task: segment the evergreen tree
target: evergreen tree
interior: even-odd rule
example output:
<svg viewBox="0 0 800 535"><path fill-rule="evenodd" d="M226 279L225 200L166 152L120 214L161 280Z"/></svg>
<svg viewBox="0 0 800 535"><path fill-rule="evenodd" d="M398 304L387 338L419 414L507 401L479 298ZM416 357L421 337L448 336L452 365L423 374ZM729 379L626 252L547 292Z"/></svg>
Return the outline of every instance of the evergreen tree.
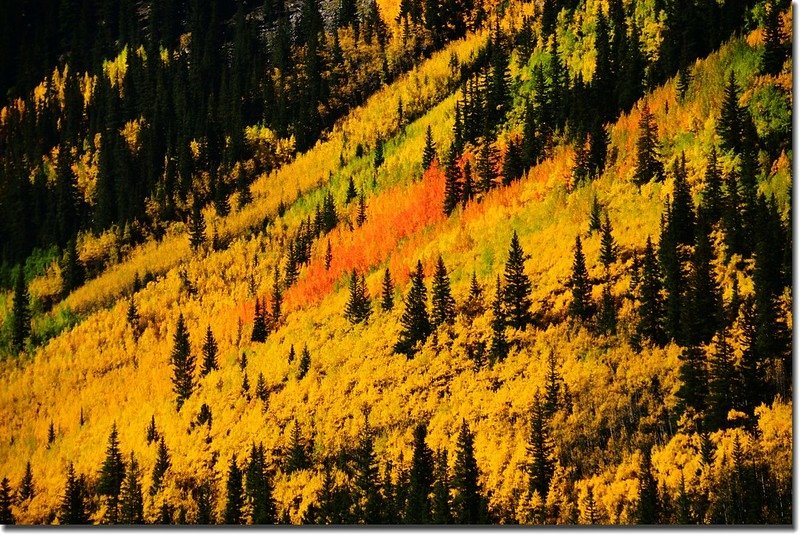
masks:
<svg viewBox="0 0 800 535"><path fill-rule="evenodd" d="M260 302L258 297L256 297L253 327L251 335L251 342L263 342L266 340L267 332L267 327L263 302Z"/></svg>
<svg viewBox="0 0 800 535"><path fill-rule="evenodd" d="M584 504L585 511L583 520L583 524L594 525L600 522L599 513L596 501L595 502L593 487L589 484Z"/></svg>
<svg viewBox="0 0 800 535"><path fill-rule="evenodd" d="M450 283L447 271L442 258L440 254L438 258L433 280L431 292L432 298L432 304L431 323L434 328L444 324L452 324L455 320L455 302L450 289Z"/></svg>
<svg viewBox="0 0 800 535"><path fill-rule="evenodd" d="M553 449L549 435L547 419L541 398L537 390L534 399L531 414L529 438L527 448L529 462L527 469L529 480L529 495L538 492L542 501L546 501L554 470Z"/></svg>
<svg viewBox="0 0 800 535"><path fill-rule="evenodd" d="M449 479L447 454L447 450L438 450L435 459L433 492L432 503L432 523L438 525L445 525L453 523L453 514L450 493L451 487L451 483Z"/></svg>
<svg viewBox="0 0 800 535"><path fill-rule="evenodd" d="M190 245L193 250L197 250L205 241L205 221L201 209L199 200L196 196L193 204L191 217L189 225Z"/></svg>
<svg viewBox="0 0 800 535"><path fill-rule="evenodd" d="M359 227L363 226L367 220L366 209L365 196L363 192L358 195L358 202L356 218L356 225Z"/></svg>
<svg viewBox="0 0 800 535"><path fill-rule="evenodd" d="M218 347L210 326L208 325L205 340L203 346L203 365L201 373L201 377L208 374L212 371L218 369L217 354L218 356Z"/></svg>
<svg viewBox="0 0 800 535"><path fill-rule="evenodd" d="M456 459L454 467L453 486L456 492L453 501L453 507L456 524L473 524L486 523L488 514L484 500L481 493L478 468L474 453L474 437L467 424L463 420L456 445Z"/></svg>
<svg viewBox="0 0 800 535"><path fill-rule="evenodd" d="M126 468L119 446L118 435L116 424L114 422L109 437L106 452L106 457L101 468L98 480L97 489L99 494L108 498L108 504L109 510L107 518L114 522L117 520L117 508L119 497L123 482L125 480Z"/></svg>
<svg viewBox="0 0 800 535"><path fill-rule="evenodd" d="M559 408L562 388L562 379L558 370L558 364L555 352L551 351L548 355L547 362L547 370L545 378L545 393L543 403L543 414L546 419L551 418Z"/></svg>
<svg viewBox="0 0 800 535"><path fill-rule="evenodd" d="M4 477L0 483L0 524L6 526L15 524L15 517L11 508L13 500L12 497L12 490L8 478Z"/></svg>
<svg viewBox="0 0 800 535"><path fill-rule="evenodd" d="M712 146L711 152L708 159L704 179L704 185L702 205L707 222L712 225L716 223L721 219L723 212L723 203L722 182L721 173L718 162L716 147Z"/></svg>
<svg viewBox="0 0 800 535"><path fill-rule="evenodd" d="M617 306L614 300L611 290L611 282L607 281L603 288L598 321L598 328L603 334L610 335L615 335L617 331Z"/></svg>
<svg viewBox="0 0 800 535"><path fill-rule="evenodd" d="M307 374L310 368L311 360L310 353L307 346L304 346L303 350L302 350L298 367L298 372L297 377L298 381L303 379Z"/></svg>
<svg viewBox="0 0 800 535"><path fill-rule="evenodd" d="M705 429L709 431L717 430L726 426L728 413L734 406L737 387L736 382L736 377L731 348L727 340L727 329L722 329L715 337L714 349L711 355L708 365L708 385L707 408L705 422Z"/></svg>
<svg viewBox="0 0 800 535"><path fill-rule="evenodd" d="M307 454L306 447L301 437L299 425L295 419L286 464L285 471L290 474L296 471L306 469L310 467L310 461Z"/></svg>
<svg viewBox="0 0 800 535"><path fill-rule="evenodd" d="M277 330L281 320L281 311L283 298L283 294L280 282L279 269L277 265L275 267L272 292L272 308L270 320L273 330Z"/></svg>
<svg viewBox="0 0 800 535"><path fill-rule="evenodd" d="M61 525L80 525L89 523L89 515L87 509L87 492L85 479L83 475L76 476L72 462L67 469L65 489L59 509L58 519Z"/></svg>
<svg viewBox="0 0 800 535"><path fill-rule="evenodd" d="M721 288L716 281L712 262L715 257L709 234L709 230L701 215L697 228L697 237L691 260L691 270L688 282L688 303L684 303L684 340L690 344L708 343L722 323L724 314Z"/></svg>
<svg viewBox="0 0 800 535"><path fill-rule="evenodd" d="M162 436L159 442L156 460L153 469L151 486L149 491L151 496L155 496L160 489L163 483L164 477L171 464L169 455L163 436Z"/></svg>
<svg viewBox="0 0 800 535"><path fill-rule="evenodd" d="M79 287L83 282L83 271L79 261L78 256L75 239L72 239L67 242L62 263L62 295L66 296L73 290Z"/></svg>
<svg viewBox="0 0 800 535"><path fill-rule="evenodd" d="M694 345L684 348L679 358L681 363L679 370L680 387L676 395L679 400L679 410L691 409L698 413L704 411L708 388L708 381L705 363L705 355L699 347Z"/></svg>
<svg viewBox="0 0 800 535"><path fill-rule="evenodd" d="M325 263L325 267L326 271L330 270L331 264L333 258L331 244L329 239L327 242L326 251L324 259Z"/></svg>
<svg viewBox="0 0 800 535"><path fill-rule="evenodd" d="M680 158L674 162L673 168L674 184L672 202L670 216L668 223L672 237L677 245L690 245L694 243L695 235L695 229L694 206L690 190L687 181L686 161L684 152Z"/></svg>
<svg viewBox="0 0 800 535"><path fill-rule="evenodd" d="M496 151L490 140L484 139L479 151L476 163L476 172L480 189L485 192L490 191L495 186L496 174L496 166L497 158Z"/></svg>
<svg viewBox="0 0 800 535"><path fill-rule="evenodd" d="M146 439L148 445L155 441L158 441L159 435L156 425L155 416L151 415L151 420L147 428L146 433Z"/></svg>
<svg viewBox="0 0 800 535"><path fill-rule="evenodd" d="M134 333L134 336L138 335L139 331L139 315L134 298L134 294L132 293L129 298L129 304L126 316L127 321Z"/></svg>
<svg viewBox="0 0 800 535"><path fill-rule="evenodd" d="M436 145L432 138L432 132L429 124L426 129L425 144L422 157L422 164L423 172L430 168L430 167L437 158Z"/></svg>
<svg viewBox="0 0 800 535"><path fill-rule="evenodd" d="M354 482L357 498L357 516L363 523L370 524L381 523L384 505L379 492L380 478L377 459L374 449L373 433L365 416L365 423L358 440L354 454Z"/></svg>
<svg viewBox="0 0 800 535"><path fill-rule="evenodd" d="M261 525L274 524L276 520L276 511L272 487L266 468L265 453L263 443L257 447L253 443L250 458L245 471L245 490L249 506L251 523L255 525Z"/></svg>
<svg viewBox="0 0 800 535"><path fill-rule="evenodd" d="M376 143L375 153L373 163L373 167L378 170L385 160L384 153L384 143L382 139L378 139Z"/></svg>
<svg viewBox="0 0 800 535"><path fill-rule="evenodd" d="M659 346L665 342L663 304L661 293L662 289L658 262L649 235L648 237L642 262L642 270L639 300L639 320L637 326L637 334Z"/></svg>
<svg viewBox="0 0 800 535"><path fill-rule="evenodd" d="M766 11L764 31L764 49L761 59L761 73L774 75L780 73L787 56L787 48L783 43L783 39L780 16L781 16L781 10L776 0L771 0L766 3Z"/></svg>
<svg viewBox="0 0 800 535"><path fill-rule="evenodd" d="M503 306L507 319L508 325L514 328L524 330L533 320L530 308L532 304L530 296L531 290L531 283L524 271L524 264L526 257L520 245L517 233L514 231L510 245L508 259L505 266L504 276L505 284L503 295Z"/></svg>
<svg viewBox="0 0 800 535"><path fill-rule="evenodd" d="M237 463L236 454L234 453L231 458L228 471L228 476L226 486L226 502L223 519L224 523L228 525L233 525L242 524L244 520L242 510L244 506L243 475Z"/></svg>
<svg viewBox="0 0 800 535"><path fill-rule="evenodd" d="M591 317L593 306L591 302L591 288L586 267L585 258L583 254L580 236L576 236L572 273L569 284L572 292L572 299L569 306L569 313L573 318L581 320L587 320Z"/></svg>
<svg viewBox="0 0 800 535"><path fill-rule="evenodd" d="M658 524L660 511L657 484L652 472L651 458L649 449L645 448L640 454L642 459L639 469L639 498L637 503L636 516L637 524L645 525Z"/></svg>
<svg viewBox="0 0 800 535"><path fill-rule="evenodd" d="M416 269L411 276L411 288L405 300L405 309L401 318L402 329L394 348L395 352L405 354L409 359L414 355L417 343L423 343L432 331L432 327L427 310L427 291L424 280L424 274L421 261L418 261Z"/></svg>
<svg viewBox="0 0 800 535"><path fill-rule="evenodd" d="M466 161L464 165L463 175L464 177L464 181L462 189L462 197L461 202L464 207L466 206L468 202L472 200L474 196L474 186L470 162Z"/></svg>
<svg viewBox="0 0 800 535"><path fill-rule="evenodd" d="M507 143L505 155L503 160L502 171L502 183L507 186L522 176L524 171L522 162L521 149L519 144L514 138L510 138Z"/></svg>
<svg viewBox="0 0 800 535"><path fill-rule="evenodd" d="M492 330L492 334L490 350L490 355L493 361L503 361L508 354L509 346L505 332L507 320L504 308L503 299L504 294L499 275L497 276L496 289L495 297L492 304L492 320L491 324Z"/></svg>
<svg viewBox="0 0 800 535"><path fill-rule="evenodd" d="M48 443L48 447L54 443L56 438L56 434L54 424L55 423L51 420L48 430L48 437L47 441Z"/></svg>
<svg viewBox="0 0 800 535"><path fill-rule="evenodd" d="M348 204L357 197L358 194L356 189L352 175L349 178L347 192L346 190L345 204Z"/></svg>
<svg viewBox="0 0 800 535"><path fill-rule="evenodd" d="M477 279L475 271L473 271L470 283L469 293L462 309L464 313L468 318L473 319L484 312L483 289Z"/></svg>
<svg viewBox="0 0 800 535"><path fill-rule="evenodd" d="M256 397L265 404L267 403L269 393L266 384L265 378L263 372L259 372L257 380L256 391ZM266 410L266 404L265 407Z"/></svg>
<svg viewBox="0 0 800 535"><path fill-rule="evenodd" d="M612 228L609 217L607 211L600 232L601 230L601 238L600 259L607 273L611 264L616 261L617 255L617 245L612 234Z"/></svg>
<svg viewBox="0 0 800 535"><path fill-rule="evenodd" d="M382 288L381 309L384 311L389 311L393 309L394 305L394 286L388 266L385 270L382 284Z"/></svg>
<svg viewBox="0 0 800 535"><path fill-rule="evenodd" d="M664 173L663 164L659 161L657 130L654 117L646 103L641 111L638 129L639 131L636 146L636 165L634 177L634 182L640 186L652 181L663 181L664 177Z"/></svg>
<svg viewBox="0 0 800 535"><path fill-rule="evenodd" d="M215 523L215 516L214 511L213 496L210 483L206 481L199 486L196 493L197 515L195 521L196 525L209 525Z"/></svg>
<svg viewBox="0 0 800 535"><path fill-rule="evenodd" d="M360 278L354 269L351 276L349 299L345 308L345 317L354 324L368 321L371 311L371 305L363 274Z"/></svg>
<svg viewBox="0 0 800 535"><path fill-rule="evenodd" d="M461 170L457 161L458 155L454 146L447 153L445 164L445 192L443 208L444 214L449 216L458 205L461 198Z"/></svg>
<svg viewBox="0 0 800 535"><path fill-rule="evenodd" d="M23 268L20 264L17 268L17 273L14 294L11 323L12 329L12 347L14 351L20 352L24 349L26 340L30 334L31 328L31 313L29 303L30 299L27 285L25 281Z"/></svg>
<svg viewBox="0 0 800 535"><path fill-rule="evenodd" d="M678 72L678 77L676 82L676 86L679 96L681 100L685 99L687 93L691 82L691 76L688 65L684 65Z"/></svg>
<svg viewBox="0 0 800 535"><path fill-rule="evenodd" d="M602 213L603 211L602 206L597 198L596 194L592 199L592 204L590 212L589 223L589 232L590 234L596 231L601 231L603 226Z"/></svg>
<svg viewBox="0 0 800 535"><path fill-rule="evenodd" d="M32 471L31 463L28 461L22 478L17 491L17 498L19 503L22 503L31 499L32 499L35 493L35 488Z"/></svg>
<svg viewBox="0 0 800 535"><path fill-rule="evenodd" d="M725 150L732 150L738 153L742 152L743 118L746 111L739 103L739 89L736 82L734 71L732 69L729 74L728 82L725 88L722 107L717 125L717 134L721 140L721 147Z"/></svg>
<svg viewBox="0 0 800 535"><path fill-rule="evenodd" d="M143 500L142 489L140 481L139 465L132 452L124 481L121 488L119 521L121 524L136 525L144 524Z"/></svg>
<svg viewBox="0 0 800 535"><path fill-rule="evenodd" d="M180 313L173 340L173 348L170 359L173 369L173 390L176 395L176 401L178 412L185 401L191 396L193 388L195 361L194 357L191 353L188 330L185 325L182 313Z"/></svg>
<svg viewBox="0 0 800 535"><path fill-rule="evenodd" d="M422 524L429 523L431 519L431 505L430 496L433 491L434 475L434 459L433 452L426 443L427 431L427 426L422 422L415 427L413 435L414 439L413 446L412 463L410 473L410 484L405 521L411 524Z"/></svg>

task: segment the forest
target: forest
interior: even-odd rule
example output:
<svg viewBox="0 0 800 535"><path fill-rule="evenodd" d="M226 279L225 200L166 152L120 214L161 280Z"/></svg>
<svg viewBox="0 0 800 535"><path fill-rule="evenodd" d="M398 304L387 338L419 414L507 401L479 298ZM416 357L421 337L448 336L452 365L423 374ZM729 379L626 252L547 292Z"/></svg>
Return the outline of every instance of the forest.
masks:
<svg viewBox="0 0 800 535"><path fill-rule="evenodd" d="M0 434L0 524L69 524L705 524L788 525L792 524L792 110L791 5L777 0L174 0L60 0L22 0L0 24Z"/></svg>

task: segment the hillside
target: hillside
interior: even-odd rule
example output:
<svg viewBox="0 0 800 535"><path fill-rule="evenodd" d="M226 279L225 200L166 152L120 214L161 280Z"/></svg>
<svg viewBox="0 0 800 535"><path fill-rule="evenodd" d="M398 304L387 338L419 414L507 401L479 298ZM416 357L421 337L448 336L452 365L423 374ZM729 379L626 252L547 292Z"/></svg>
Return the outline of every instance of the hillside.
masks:
<svg viewBox="0 0 800 535"><path fill-rule="evenodd" d="M224 216L211 199L162 235L131 246L61 298L67 262L50 261L31 281L34 311L31 339L2 362L0 473L17 489L10 509L18 523L65 523L63 496L76 492L89 522L118 522L117 501L104 490L111 427L129 474L131 451L140 469L143 520L148 522L343 523L791 523L791 337L791 57L770 73L763 60L772 15L786 36L792 20L771 4L748 5L746 23L668 65L668 47L653 37L670 31L650 2L628 2L621 20L636 21L642 38L643 82L633 89L600 77L602 27L622 3L587 1L565 8L553 21L534 4L516 3L492 13L500 21L448 40L338 119L314 146L255 176L244 204L235 190ZM420 261L427 295L422 308L435 317L445 289L432 283L441 257L455 305L406 357L397 345L413 300L414 272ZM184 400L174 382L182 320L187 328L193 382ZM665 180L648 176L641 149L648 112ZM361 275L372 306L364 322L350 315ZM708 171L712 148L718 159L721 195L715 218ZM10 339L16 299L11 291L1 297L4 338ZM102 249L109 234L86 232L79 262L86 266L91 247ZM725 146L731 116L752 146ZM202 374L209 328L217 345L216 368ZM152 493L160 441L169 451L169 466ZM523 254L518 272L509 273L509 251L516 235ZM257 494L253 467L258 456L269 499ZM523 279L532 285L525 295L495 292ZM561 74L566 103L560 113L551 96ZM26 464L31 466L34 493L21 495ZM611 223L606 229L591 229L593 208ZM241 507L233 507L237 467L247 474L238 491ZM517 329L515 306L527 299L532 303ZM653 302L663 308L654 331L647 322ZM68 464L86 479L65 488ZM620 100L598 104L604 82ZM424 169L423 154L434 145L438 156ZM474 176L474 191L465 193L467 163ZM731 201L731 183L741 187L741 205ZM574 248L580 236L585 272ZM435 478L423 483L424 460ZM481 183L490 152L488 188ZM494 111L474 111L496 98Z"/></svg>

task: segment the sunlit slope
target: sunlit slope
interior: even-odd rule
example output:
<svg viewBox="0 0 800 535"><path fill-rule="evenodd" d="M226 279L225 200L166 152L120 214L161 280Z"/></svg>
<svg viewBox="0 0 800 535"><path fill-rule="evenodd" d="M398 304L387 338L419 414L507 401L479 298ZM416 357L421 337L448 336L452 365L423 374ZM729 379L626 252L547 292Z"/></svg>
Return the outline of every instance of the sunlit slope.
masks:
<svg viewBox="0 0 800 535"><path fill-rule="evenodd" d="M642 409L674 406L678 347L634 353L625 340L633 305L628 299L630 252L658 233L663 202L671 191L671 181L636 188L631 182L638 110L613 125L609 152L617 156L601 179L571 192L572 149L562 147L519 182L495 190L447 218L441 212L442 174L434 170L422 177L419 162L428 124L440 148L449 144L455 97L448 95L448 50L423 65L417 79L402 80L352 115L327 140L289 166L257 183L253 206L216 224L221 236L232 238L226 250L191 256L185 235L171 236L74 293L64 304L80 309L111 303L37 352L30 364L4 370L0 422L0 472L17 482L30 459L39 493L18 518L30 522L47 521L60 499L67 462L93 477L101 464L109 430L116 421L123 451L134 451L144 467L144 488L148 488L156 447L145 442L145 429L153 414L171 452L172 462L164 492L172 503L194 507L192 498L181 491L188 479L203 480L215 470L221 483L231 454L244 455L252 441L264 443L271 466L279 466L295 420L319 453L330 454L351 444L362 424L365 409L378 433L378 454L397 463L409 462L412 424L429 418L429 445L451 449L462 418L476 431L476 453L484 486L493 490L490 507L524 520L525 506L516 495L525 485L526 439L529 406L535 390L543 386L547 355L556 353L574 408L554 423L554 440L567 451L587 441L606 440L609 458L571 460L587 482L591 476L598 501L620 521L629 519L636 494L635 459L624 453L632 437L622 431L627 425L657 425L658 417ZM438 254L445 258L457 302L464 302L472 272L477 272L487 306L493 296L494 277L502 271L513 230L530 256L525 268L533 283L533 309L548 327L510 334L518 346L504 362L478 369L466 356L466 344L489 337L490 312L438 332L412 361L393 353L402 306L386 314L375 305L368 325L352 326L343 316L348 270L365 270L371 296L379 294L383 268L388 266L397 282L396 302L407 292L407 273L420 258L429 278ZM666 163L685 150L695 195L702 191L700 182L727 71L733 65L744 88L758 88L756 43L737 41L693 67L693 82L685 101L679 102L672 82L646 98L656 117ZM285 325L264 343L249 343L254 297L268 297L275 263L283 260L282 242L322 199L326 182L340 204L351 173L368 194L367 224L352 231L341 225L329 235L334 259L328 272L322 266L327 238L317 241L311 261L287 296ZM574 236L582 234L591 277L599 281L599 237L586 235L591 201L595 194L608 208L622 255L612 269L615 296L621 304L621 336L598 339L564 321ZM210 325L220 345L220 369L205 377L178 414L175 409L169 355L178 314L184 314L198 360L206 327ZM279 513L297 522L321 485L321 476L307 470L287 476L278 470L275 482ZM116 298L139 271L168 269L183 259L184 278L174 268L135 295L144 332L136 341L125 320L127 300ZM677 436L654 461L662 483L677 491L675 463L693 463L689 437ZM783 443L791 419L776 417L788 408L780 406L765 415L764 449ZM428 112L397 134L392 122L393 104L399 96ZM378 137L387 138L386 160L373 179L372 153L354 158L358 142L371 149ZM297 192L306 192L275 224L244 238L236 236L274 214L280 201L292 201ZM785 195L789 180L787 158L777 163L763 189ZM308 376L297 381L298 359L287 362L292 343L298 353L306 343L312 358ZM266 407L252 393L261 372L271 392ZM476 36L453 46L463 60L483 39ZM205 402L214 414L211 427L192 425ZM161 500L145 494L146 511L154 515ZM49 422L56 428L56 441L47 447ZM250 385L249 396L241 392L245 371ZM353 218L354 205L343 212Z"/></svg>

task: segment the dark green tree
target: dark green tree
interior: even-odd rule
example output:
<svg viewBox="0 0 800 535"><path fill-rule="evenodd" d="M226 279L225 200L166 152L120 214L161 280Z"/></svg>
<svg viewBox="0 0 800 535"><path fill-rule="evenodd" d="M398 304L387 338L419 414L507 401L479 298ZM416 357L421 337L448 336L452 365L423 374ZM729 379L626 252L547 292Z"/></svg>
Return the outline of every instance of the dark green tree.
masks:
<svg viewBox="0 0 800 535"><path fill-rule="evenodd" d="M0 483L0 524L6 526L15 524L15 517L11 508L13 500L12 496L13 492L10 485L8 478L4 477Z"/></svg>
<svg viewBox="0 0 800 535"><path fill-rule="evenodd" d="M144 508L139 466L132 452L131 454L126 475L121 487L120 496L119 524L138 525L144 524Z"/></svg>
<svg viewBox="0 0 800 535"><path fill-rule="evenodd" d="M15 282L11 324L12 328L12 348L17 352L21 352L25 347L25 342L30 334L31 328L31 323L30 298L27 285L25 281L24 270L20 264L17 268L16 282Z"/></svg>
<svg viewBox="0 0 800 535"><path fill-rule="evenodd" d="M295 419L286 463L285 471L290 474L297 471L309 468L311 465L306 446L301 436L298 422Z"/></svg>
<svg viewBox="0 0 800 535"><path fill-rule="evenodd" d="M217 354L218 356L218 347L212 331L210 325L208 325L203 347L203 364L201 374L201 376L205 376L212 371L218 369Z"/></svg>
<svg viewBox="0 0 800 535"><path fill-rule="evenodd" d="M385 270L382 284L381 305L381 309L384 311L392 310L394 306L394 286L388 266Z"/></svg>
<svg viewBox="0 0 800 535"><path fill-rule="evenodd" d="M603 223L602 217L603 213L603 208L596 195L592 199L592 205L590 210L589 223L589 230L588 228L590 234L596 231L601 231Z"/></svg>
<svg viewBox="0 0 800 535"><path fill-rule="evenodd" d="M260 301L258 297L256 297L255 304L254 318L253 327L251 335L251 342L263 342L266 340L267 332L267 325L264 307L265 309L264 303Z"/></svg>
<svg viewBox="0 0 800 535"><path fill-rule="evenodd" d="M461 185L462 173L457 161L459 155L455 151L455 147L451 147L447 154L445 162L445 188L443 208L445 215L450 215L459 204L461 197Z"/></svg>
<svg viewBox="0 0 800 535"><path fill-rule="evenodd" d="M173 340L173 348L170 359L173 369L173 390L176 395L176 400L177 408L179 411L185 400L191 396L194 384L194 376L195 360L191 352L188 329L187 331L182 313L180 313Z"/></svg>
<svg viewBox="0 0 800 535"><path fill-rule="evenodd" d="M357 516L364 524L376 524L381 522L384 511L384 506L380 491L380 477L377 458L374 448L373 431L370 427L366 416L365 422L360 434L354 453L354 484L356 492Z"/></svg>
<svg viewBox="0 0 800 535"><path fill-rule="evenodd" d="M613 236L611 223L607 211L601 228L601 236L600 259L607 273L611 264L616 261L618 248Z"/></svg>
<svg viewBox="0 0 800 535"><path fill-rule="evenodd" d="M349 204L352 200L356 199L358 195L354 182L352 175L349 177L348 186L345 198L345 204Z"/></svg>
<svg viewBox="0 0 800 535"><path fill-rule="evenodd" d="M495 185L497 173L496 174L497 154L493 144L489 139L484 139L479 150L476 163L476 173L480 189L484 192L490 191Z"/></svg>
<svg viewBox="0 0 800 535"><path fill-rule="evenodd" d="M687 175L685 153L682 152L681 157L674 162L673 167L674 182L672 202L670 216L668 223L675 243L681 245L690 245L694 243L695 237L695 228L694 205L687 180Z"/></svg>
<svg viewBox="0 0 800 535"><path fill-rule="evenodd" d="M491 324L492 330L492 335L490 349L490 355L493 361L503 361L508 354L509 344L505 332L507 321L503 303L503 296L504 294L499 274L496 283L496 290L495 297L492 304L492 320Z"/></svg>
<svg viewBox="0 0 800 535"><path fill-rule="evenodd" d="M746 111L739 103L739 90L733 69L729 74L728 82L724 91L723 102L717 126L717 134L721 140L721 147L725 150L730 150L740 153L742 149L743 122Z"/></svg>
<svg viewBox="0 0 800 535"><path fill-rule="evenodd" d="M126 470L126 466L121 454L116 424L114 422L109 436L105 459L100 470L98 480L97 487L98 493L108 499L108 509L107 518L113 522L116 522L118 501L122 485L125 478Z"/></svg>
<svg viewBox="0 0 800 535"><path fill-rule="evenodd" d="M422 157L422 164L423 172L430 168L430 167L437 158L436 146L434 141L433 141L431 128L429 124L426 129L425 144Z"/></svg>
<svg viewBox="0 0 800 535"><path fill-rule="evenodd" d="M226 486L226 501L223 519L224 523L228 525L235 525L244 523L243 509L244 505L243 474L237 462L236 454L234 453L231 458L228 471L228 476Z"/></svg>
<svg viewBox="0 0 800 535"><path fill-rule="evenodd" d="M358 275L354 269L351 275L349 298L345 308L345 316L351 323L355 324L367 321L371 313L371 304L364 277Z"/></svg>
<svg viewBox="0 0 800 535"><path fill-rule="evenodd" d="M87 510L87 504L88 498L85 479L83 475L76 475L72 462L67 468L65 489L59 509L58 517L60 525L80 525L89 523L89 514Z"/></svg>
<svg viewBox="0 0 800 535"><path fill-rule="evenodd" d="M310 353L307 346L304 346L300 356L300 360L298 366L298 370L297 377L298 381L303 379L307 374L310 369L311 359Z"/></svg>
<svg viewBox="0 0 800 535"><path fill-rule="evenodd" d="M734 365L732 351L727 339L728 333L727 329L722 329L716 336L714 347L708 362L708 384L707 407L704 424L706 430L713 431L727 426L727 415L736 402L737 383L736 371Z"/></svg>
<svg viewBox="0 0 800 535"><path fill-rule="evenodd" d="M417 262L416 270L411 274L411 287L405 301L405 309L401 318L401 324L402 328L397 342L394 348L395 352L405 354L409 359L415 354L417 343L423 343L432 332L432 328L427 309L427 291L424 280L424 273L421 261Z"/></svg>
<svg viewBox="0 0 800 535"><path fill-rule="evenodd" d="M582 244L579 236L576 236L572 272L569 283L571 290L572 298L569 305L569 314L574 318L580 320L588 320L591 316L593 312L593 305L591 301L591 286L582 249Z"/></svg>
<svg viewBox="0 0 800 535"><path fill-rule="evenodd" d="M432 304L431 323L434 328L444 324L452 324L455 320L455 301L451 293L449 276L441 255L438 258L431 289Z"/></svg>
<svg viewBox="0 0 800 535"><path fill-rule="evenodd" d="M171 465L169 454L163 436L162 436L159 442L156 460L153 469L151 486L149 491L151 496L155 496L162 486L165 474Z"/></svg>
<svg viewBox="0 0 800 535"><path fill-rule="evenodd" d="M427 427L424 423L420 423L414 429L413 438L414 436L412 460L410 475L410 485L405 520L408 524L425 524L431 522L431 503L430 496L433 491L434 475L434 459L433 452L426 443Z"/></svg>
<svg viewBox="0 0 800 535"><path fill-rule="evenodd" d="M663 181L664 177L664 169L659 157L658 147L657 128L654 117L647 104L643 105L641 112L638 129L638 136L636 144L636 166L634 176L634 183L640 186L652 181Z"/></svg>
<svg viewBox="0 0 800 535"><path fill-rule="evenodd" d="M61 265L62 269L62 295L66 296L73 290L79 287L83 282L83 271L82 266L79 262L75 239L71 239L67 243Z"/></svg>
<svg viewBox="0 0 800 535"><path fill-rule="evenodd" d="M192 212L189 224L189 229L190 245L193 250L197 250L205 241L205 221L202 213L199 199L196 196L192 208Z"/></svg>
<svg viewBox="0 0 800 535"><path fill-rule="evenodd" d="M704 352L697 346L692 345L684 348L679 358L681 363L679 370L680 387L676 395L679 400L678 407L680 411L691 409L698 413L702 412L705 408L705 402L708 392L708 380Z"/></svg>
<svg viewBox="0 0 800 535"><path fill-rule="evenodd" d="M19 503L22 503L33 498L35 491L35 487L31 464L29 460L26 464L25 471L19 485L17 492L17 499Z"/></svg>
<svg viewBox="0 0 800 535"><path fill-rule="evenodd" d="M708 223L712 225L718 222L722 218L724 202L722 188L722 179L718 161L716 147L713 145L709 155L704 177L704 185L702 203L703 212Z"/></svg>
<svg viewBox="0 0 800 535"><path fill-rule="evenodd" d="M642 269L639 293L639 320L637 326L637 335L658 345L665 343L663 302L661 293L662 288L659 265L650 237L648 236L642 262Z"/></svg>
<svg viewBox="0 0 800 535"><path fill-rule="evenodd" d="M764 49L761 59L761 69L762 73L774 75L780 73L787 56L787 48L783 42L783 33L781 27L781 10L776 0L771 0L766 3L766 9L764 31Z"/></svg>
<svg viewBox="0 0 800 535"><path fill-rule="evenodd" d="M451 491L451 482L449 476L447 450L438 450L435 457L434 478L432 504L432 523L438 525L445 525L453 523L453 515L450 491Z"/></svg>
<svg viewBox="0 0 800 535"><path fill-rule="evenodd" d="M455 522L461 524L475 524L486 523L488 519L488 513L485 501L482 495L479 480L479 471L474 451L474 436L465 421L462 421L456 445L456 457L453 476L453 486L455 493L453 500L453 507Z"/></svg>
<svg viewBox="0 0 800 535"><path fill-rule="evenodd" d="M531 412L530 425L530 432L527 447L529 461L527 468L529 479L529 495L538 492L541 499L545 501L549 492L550 482L553 476L555 465L553 454L553 448L549 434L548 423L541 397L538 390L534 396Z"/></svg>
<svg viewBox="0 0 800 535"><path fill-rule="evenodd" d="M271 482L267 471L264 447L262 443L257 447L253 443L251 453L245 472L245 490L250 511L250 520L253 525L263 525L274 524L276 520L276 510Z"/></svg>
<svg viewBox="0 0 800 535"><path fill-rule="evenodd" d="M640 453L642 459L639 469L639 498L637 503L636 516L636 520L638 524L647 525L657 524L660 519L660 510L657 483L653 475L651 459L649 448L644 448Z"/></svg>
<svg viewBox="0 0 800 535"><path fill-rule="evenodd" d="M525 330L528 324L532 323L533 319L530 309L532 304L530 296L531 290L531 283L524 271L524 264L526 256L521 247L517 233L514 231L510 245L508 259L505 266L504 276L503 305L508 325L517 329Z"/></svg>

